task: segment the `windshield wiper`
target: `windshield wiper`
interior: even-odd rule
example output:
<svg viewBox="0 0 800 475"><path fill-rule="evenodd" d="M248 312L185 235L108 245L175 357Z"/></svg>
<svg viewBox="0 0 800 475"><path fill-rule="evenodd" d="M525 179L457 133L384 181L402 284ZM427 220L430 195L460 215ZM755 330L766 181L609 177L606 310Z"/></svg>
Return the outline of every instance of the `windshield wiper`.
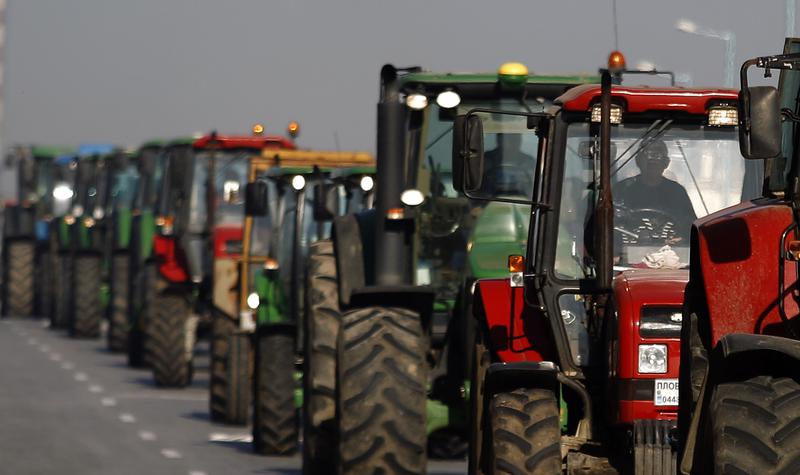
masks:
<svg viewBox="0 0 800 475"><path fill-rule="evenodd" d="M676 140L676 144L682 156L687 168L687 170L696 189L697 189L698 195L703 206L706 214L709 214L709 211L704 199L702 191L692 171L688 160L682 146L680 142Z"/></svg>
<svg viewBox="0 0 800 475"><path fill-rule="evenodd" d="M673 120L664 121L663 125L650 137L650 132L662 121L658 119L633 143L625 150L615 162L619 161L630 149L638 143L640 144L636 151L629 156L623 163L612 172L612 177L614 176L642 151L648 146L653 143L666 132L667 128L672 124Z"/></svg>

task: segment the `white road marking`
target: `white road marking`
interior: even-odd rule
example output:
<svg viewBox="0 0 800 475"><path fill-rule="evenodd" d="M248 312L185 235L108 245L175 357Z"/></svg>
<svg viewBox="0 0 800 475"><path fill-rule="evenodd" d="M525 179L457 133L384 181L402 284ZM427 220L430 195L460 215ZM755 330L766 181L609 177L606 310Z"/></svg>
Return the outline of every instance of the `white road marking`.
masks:
<svg viewBox="0 0 800 475"><path fill-rule="evenodd" d="M115 398L111 397L106 397L101 399L101 404L106 407L112 407L117 405L117 402Z"/></svg>
<svg viewBox="0 0 800 475"><path fill-rule="evenodd" d="M75 372L74 378L76 381L83 382L88 381L88 375L85 373L81 372L77 372L76 374Z"/></svg>
<svg viewBox="0 0 800 475"><path fill-rule="evenodd" d="M56 362L61 361L62 357L61 355L57 353L54 353L50 355L49 359L52 361Z"/></svg>
<svg viewBox="0 0 800 475"><path fill-rule="evenodd" d="M29 338L27 341L27 343L31 345L35 345L39 343L38 342L35 338Z"/></svg>
<svg viewBox="0 0 800 475"><path fill-rule="evenodd" d="M188 475L207 475L207 473L203 471L196 470L192 470L188 472Z"/></svg>
<svg viewBox="0 0 800 475"><path fill-rule="evenodd" d="M155 433L151 431L150 431L143 430L138 432L138 434L139 438L145 441L153 441L157 440L157 437Z"/></svg>
<svg viewBox="0 0 800 475"><path fill-rule="evenodd" d="M72 363L67 361L62 363L61 368L65 370L71 370L75 368L75 365Z"/></svg>
<svg viewBox="0 0 800 475"><path fill-rule="evenodd" d="M161 450L161 454L166 458L171 459L181 459L182 455L179 451L175 449L166 448Z"/></svg>
<svg viewBox="0 0 800 475"><path fill-rule="evenodd" d="M219 433L210 433L209 436L209 441L214 442L252 442L252 434L242 433L237 434Z"/></svg>
<svg viewBox="0 0 800 475"><path fill-rule="evenodd" d="M127 413L123 413L119 415L119 420L125 423L134 423L136 422L136 418L133 414Z"/></svg>
<svg viewBox="0 0 800 475"><path fill-rule="evenodd" d="M95 393L100 393L104 391L104 389L102 386L98 385L90 385L88 389L90 392Z"/></svg>
<svg viewBox="0 0 800 475"><path fill-rule="evenodd" d="M41 345L40 347L39 345L39 350L45 353L47 353L50 351L50 347L46 345Z"/></svg>
<svg viewBox="0 0 800 475"><path fill-rule="evenodd" d="M150 399L161 400L184 401L208 401L208 394L200 394L196 395L186 394L182 392L173 394L159 394L147 393L141 392L143 393L122 393L115 395L120 399Z"/></svg>
<svg viewBox="0 0 800 475"><path fill-rule="evenodd" d="M41 327L44 328L48 328L51 326L51 322L48 320L43 320L41 323Z"/></svg>

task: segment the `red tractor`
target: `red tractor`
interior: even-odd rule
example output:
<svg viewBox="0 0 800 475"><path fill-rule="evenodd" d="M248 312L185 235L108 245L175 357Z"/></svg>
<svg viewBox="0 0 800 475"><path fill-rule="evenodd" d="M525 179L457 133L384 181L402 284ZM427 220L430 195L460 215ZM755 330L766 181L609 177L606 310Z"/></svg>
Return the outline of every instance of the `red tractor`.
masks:
<svg viewBox="0 0 800 475"><path fill-rule="evenodd" d="M766 163L763 194L757 199L714 213L695 222L691 240L692 259L683 315L680 386L682 403L679 423L682 452L680 472L686 474L724 473L749 474L800 474L800 328L798 315L800 262L800 150L797 143L800 138L800 39L786 39L784 54L747 60L741 68L739 127L741 153L747 159L766 159ZM779 89L769 86L748 87L748 68L762 68L768 78L773 70L781 70Z"/></svg>
<svg viewBox="0 0 800 475"><path fill-rule="evenodd" d="M474 290L473 314L478 325L471 389L473 421L470 457L470 473L560 473L565 466L567 473L674 473L676 461L673 438L678 408L678 360L684 286L688 280L689 236L692 220L757 194L760 168L747 166L739 158L736 131L737 92L732 90L610 86L611 77L606 71L603 86L585 85L568 90L545 113L520 113L484 109L470 111L456 122L453 165L457 188L471 198L526 203L532 206L526 258L509 255L510 278L480 280ZM530 200L496 194L516 170L517 152L501 147L484 152L484 137L501 131L507 135L537 134L539 149L523 151L538 156L532 175L535 189Z"/></svg>

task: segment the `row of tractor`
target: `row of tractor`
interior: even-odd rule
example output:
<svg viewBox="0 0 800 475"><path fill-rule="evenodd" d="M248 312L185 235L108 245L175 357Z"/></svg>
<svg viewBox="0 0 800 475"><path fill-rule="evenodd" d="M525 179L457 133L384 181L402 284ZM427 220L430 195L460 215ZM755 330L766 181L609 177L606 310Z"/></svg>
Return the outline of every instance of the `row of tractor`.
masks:
<svg viewBox="0 0 800 475"><path fill-rule="evenodd" d="M11 156L19 171L19 201L6 207L3 240L3 314L44 316L74 337L97 338L105 325L109 351L125 352L130 366L151 368L158 387L184 387L191 384L198 339L210 340L209 412L213 422L251 425L256 453L285 456L301 449L304 474L425 474L429 458L468 458L470 474L549 474L800 473L800 329L797 322L800 299L800 159L796 147L800 117L800 40L787 39L784 54L753 59L742 65L742 89L627 86L633 75L617 51L598 75L552 76L530 74L522 63L505 63L496 74L444 74L385 65L380 72L376 153L306 150L294 144L299 128L292 122L286 137L265 135L258 125L250 136L217 135L149 142L132 152L101 144L68 149L18 146ZM779 88L748 85L751 67L781 71Z"/></svg>

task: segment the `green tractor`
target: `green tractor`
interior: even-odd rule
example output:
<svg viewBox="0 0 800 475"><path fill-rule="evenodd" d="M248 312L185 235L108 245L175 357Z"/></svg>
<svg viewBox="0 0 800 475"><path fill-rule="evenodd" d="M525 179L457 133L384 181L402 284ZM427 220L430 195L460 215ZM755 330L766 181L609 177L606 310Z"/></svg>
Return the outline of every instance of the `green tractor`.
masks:
<svg viewBox="0 0 800 475"><path fill-rule="evenodd" d="M145 344L145 302L154 297L155 287L157 280L157 265L154 252L154 238L164 219L159 211L159 192L162 186L168 156L190 147L194 139L190 138L177 138L172 140L150 141L139 147L137 154L138 180L133 200L127 258L128 272L114 277L120 280L118 288L124 285L122 279L127 279L127 308L124 318L118 316L118 321L111 321L111 329L116 325L116 331L127 352L128 365L132 367L142 367L146 365ZM114 292L112 284L112 302L116 298L123 299ZM121 310L124 303L120 300L119 305Z"/></svg>
<svg viewBox="0 0 800 475"><path fill-rule="evenodd" d="M60 147L20 146L14 147L7 160L8 165L17 167L17 203L6 203L4 216L3 237L3 298L2 312L4 316L11 315L19 316L48 315L50 303L49 273L51 261L48 246L49 223L53 213L53 182L54 162L57 156L67 153L68 149Z"/></svg>
<svg viewBox="0 0 800 475"><path fill-rule="evenodd" d="M56 224L55 238L58 255L59 267L54 274L56 294L56 320L59 325L66 323L70 336L78 338L97 338L100 334L100 329L108 299L108 290L103 280L109 270L106 265L110 252L110 244L106 206L112 191L112 171L130 158L124 152L112 145L98 144L80 146L75 156L65 158L67 169L74 170L74 192L70 201L69 210Z"/></svg>
<svg viewBox="0 0 800 475"><path fill-rule="evenodd" d="M199 329L206 330L212 314L226 312L215 307L214 291L219 286L214 282L226 280L230 265L242 251L242 224L244 213L244 201L240 191L247 182L248 162L264 149L290 150L294 148L293 141L281 136L260 136L264 129L259 126L253 128L258 135L250 136L211 134L201 137L188 144L173 147L168 150L157 206L159 214L155 222L157 229L153 244L153 267L145 266L145 271L154 274L143 277L144 308L139 311L138 323L144 331L145 360L152 367L155 383L162 387L184 387L191 383L193 371L193 351ZM216 369L212 364L212 380Z"/></svg>
<svg viewBox="0 0 800 475"><path fill-rule="evenodd" d="M506 258L523 247L527 225L525 214L511 206L485 206L458 196L453 186L452 155L453 123L457 114L473 108L508 108L521 111L541 111L566 90L580 83L599 81L595 76L531 76L523 64L507 63L495 74L434 74L415 68L401 70L388 65L381 70L381 94L378 110L377 200L375 212L334 219L334 248L336 292L308 289L326 298L334 323L327 330L336 346L309 344L304 360L307 368L319 367L329 378L316 396L325 403L305 404L307 414L304 441L314 440L314 450L303 459L306 473L328 473L332 466L344 474L380 469L388 473L424 473L429 451L433 457L463 457L467 452L470 355L474 325L468 303L475 277L507 276ZM490 169L504 188L497 193L529 193L534 183L526 171L535 158L522 152L532 146L518 133L494 135L486 146L504 155L515 154L521 166ZM516 232L493 235L495 225Z"/></svg>
<svg viewBox="0 0 800 475"><path fill-rule="evenodd" d="M244 245L245 264L240 285L240 304L242 309L239 332L230 337L244 339L252 334L255 351L253 389L253 449L260 454L282 455L294 452L297 446L298 370L298 355L302 353L305 325L315 301L314 297L306 293L306 279L320 278L314 265L306 274L306 260L314 261L321 252L331 253L330 221L334 216L357 211L372 204L374 160L369 153L310 151L304 150L280 154L280 161L255 161L251 163L251 182L248 186L246 229Z"/></svg>

